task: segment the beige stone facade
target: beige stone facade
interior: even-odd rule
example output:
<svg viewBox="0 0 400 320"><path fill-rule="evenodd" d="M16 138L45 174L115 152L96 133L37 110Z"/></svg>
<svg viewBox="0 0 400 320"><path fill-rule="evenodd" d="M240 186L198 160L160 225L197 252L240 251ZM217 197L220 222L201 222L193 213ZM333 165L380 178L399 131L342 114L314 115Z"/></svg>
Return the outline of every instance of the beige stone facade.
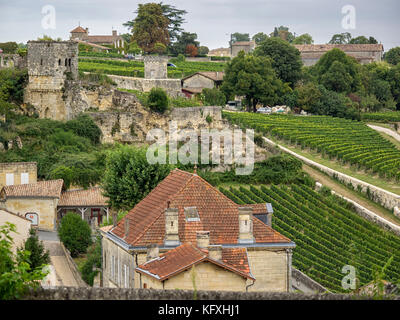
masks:
<svg viewBox="0 0 400 320"><path fill-rule="evenodd" d="M202 88L200 89L206 88L210 88L210 89L214 88L215 84L213 80L206 77L200 74L196 74L183 80L183 88Z"/></svg>
<svg viewBox="0 0 400 320"><path fill-rule="evenodd" d="M10 185L15 185L33 183L37 182L37 162L11 162L9 163L0 163L0 191L3 186Z"/></svg>
<svg viewBox="0 0 400 320"><path fill-rule="evenodd" d="M0 226L3 226L7 222L14 224L16 227L16 233L12 232L10 235L13 239L13 244L12 249L15 254L17 248L21 247L29 236L29 232L31 227L31 222L27 219L14 213L10 211L0 209Z"/></svg>

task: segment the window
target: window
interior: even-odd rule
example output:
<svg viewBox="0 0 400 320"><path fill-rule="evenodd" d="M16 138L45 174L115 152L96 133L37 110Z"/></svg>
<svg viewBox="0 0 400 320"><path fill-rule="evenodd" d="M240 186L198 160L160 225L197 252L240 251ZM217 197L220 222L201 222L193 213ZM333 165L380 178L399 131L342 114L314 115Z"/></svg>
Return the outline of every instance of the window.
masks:
<svg viewBox="0 0 400 320"><path fill-rule="evenodd" d="M6 185L14 185L14 175L13 173L10 173L6 174Z"/></svg>
<svg viewBox="0 0 400 320"><path fill-rule="evenodd" d="M68 61L69 66L71 66L71 57Z"/></svg>
<svg viewBox="0 0 400 320"><path fill-rule="evenodd" d="M43 59L40 60L40 65L43 65Z"/></svg>
<svg viewBox="0 0 400 320"><path fill-rule="evenodd" d="M68 63L68 59L66 57L65 61L65 65L66 67Z"/></svg>
<svg viewBox="0 0 400 320"><path fill-rule="evenodd" d="M21 173L21 184L28 184L29 182L29 174L27 173Z"/></svg>
<svg viewBox="0 0 400 320"><path fill-rule="evenodd" d="M61 59L58 60L58 64L60 67L61 63Z"/></svg>

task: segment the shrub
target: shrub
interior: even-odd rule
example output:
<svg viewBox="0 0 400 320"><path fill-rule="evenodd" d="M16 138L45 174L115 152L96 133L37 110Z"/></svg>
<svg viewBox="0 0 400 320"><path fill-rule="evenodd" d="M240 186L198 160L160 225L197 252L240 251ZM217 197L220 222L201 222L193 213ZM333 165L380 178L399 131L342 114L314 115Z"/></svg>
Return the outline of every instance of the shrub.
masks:
<svg viewBox="0 0 400 320"><path fill-rule="evenodd" d="M215 106L225 106L226 100L225 94L221 91L216 88L210 89L205 87L202 91L202 98L204 105Z"/></svg>
<svg viewBox="0 0 400 320"><path fill-rule="evenodd" d="M65 126L66 130L70 130L76 134L82 137L88 138L94 145L100 143L100 139L102 134L101 129L94 123L93 119L89 116L84 114L80 114L74 119L66 122Z"/></svg>
<svg viewBox="0 0 400 320"><path fill-rule="evenodd" d="M168 109L168 96L166 92L161 88L152 88L149 94L147 101L147 103L151 110L156 112L163 113Z"/></svg>
<svg viewBox="0 0 400 320"><path fill-rule="evenodd" d="M29 272L31 272L37 268L46 265L50 263L49 251L44 248L43 242L39 240L35 229L31 229L29 238L25 241L24 246L21 250L26 250L30 252L29 261L30 268Z"/></svg>
<svg viewBox="0 0 400 320"><path fill-rule="evenodd" d="M60 239L68 250L70 251L72 257L77 257L81 253L86 253L88 246L92 243L91 234L91 229L86 221L82 220L80 216L74 213L70 212L65 215L61 220L58 234L59 234Z"/></svg>
<svg viewBox="0 0 400 320"><path fill-rule="evenodd" d="M82 278L85 282L91 286L93 286L94 278L98 273L99 272L98 270L94 270L94 268L101 268L102 264L101 241L101 237L99 236L98 235L95 244L88 249L88 252L87 259L83 265L81 269Z"/></svg>

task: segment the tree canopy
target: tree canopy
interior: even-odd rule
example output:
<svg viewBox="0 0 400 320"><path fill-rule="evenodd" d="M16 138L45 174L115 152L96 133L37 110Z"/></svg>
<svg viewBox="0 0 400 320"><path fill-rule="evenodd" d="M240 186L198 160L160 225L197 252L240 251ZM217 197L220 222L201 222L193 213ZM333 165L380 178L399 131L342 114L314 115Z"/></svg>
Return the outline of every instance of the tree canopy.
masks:
<svg viewBox="0 0 400 320"><path fill-rule="evenodd" d="M307 33L306 33L296 37L295 37L292 43L293 44L301 45L302 44L313 44L314 42L314 41L311 35Z"/></svg>
<svg viewBox="0 0 400 320"><path fill-rule="evenodd" d="M269 37L268 35L262 32L260 32L258 33L254 35L253 34L252 40L256 42L257 45L261 43L263 41Z"/></svg>
<svg viewBox="0 0 400 320"><path fill-rule="evenodd" d="M181 54L185 54L188 46L191 45L197 48L199 47L200 43L196 40L197 38L197 33L183 32L181 34L177 36L177 40L171 46L171 52L176 55Z"/></svg>
<svg viewBox="0 0 400 320"><path fill-rule="evenodd" d="M393 47L395 48L391 48L386 54L385 52L384 58L387 62L393 65L397 65L400 61L400 47Z"/></svg>

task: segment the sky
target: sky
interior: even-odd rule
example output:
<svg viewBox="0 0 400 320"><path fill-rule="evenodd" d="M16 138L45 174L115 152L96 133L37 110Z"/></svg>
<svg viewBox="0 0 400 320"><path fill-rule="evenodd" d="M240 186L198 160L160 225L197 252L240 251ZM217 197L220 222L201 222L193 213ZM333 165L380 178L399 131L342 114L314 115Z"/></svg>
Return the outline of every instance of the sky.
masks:
<svg viewBox="0 0 400 320"><path fill-rule="evenodd" d="M330 40L333 34L348 32L354 37L361 35L372 36L382 43L386 51L393 47L400 46L400 0L381 0L377 1L359 0L177 0L164 0L163 2L187 11L183 27L185 31L197 33L200 43L210 48L228 47L229 35L234 32L249 33L251 37L258 32L271 33L276 26L284 25L297 35L308 33L313 37L315 44L326 43ZM120 33L127 33L128 29L124 27L123 23L134 18L138 4L151 1L124 0L0 0L0 42L12 41L25 43L29 40L35 40L44 34L65 40L69 39L70 31L79 25L89 28L89 34L95 35L110 34L113 28ZM342 13L342 8L347 5L351 5L353 9Z"/></svg>

